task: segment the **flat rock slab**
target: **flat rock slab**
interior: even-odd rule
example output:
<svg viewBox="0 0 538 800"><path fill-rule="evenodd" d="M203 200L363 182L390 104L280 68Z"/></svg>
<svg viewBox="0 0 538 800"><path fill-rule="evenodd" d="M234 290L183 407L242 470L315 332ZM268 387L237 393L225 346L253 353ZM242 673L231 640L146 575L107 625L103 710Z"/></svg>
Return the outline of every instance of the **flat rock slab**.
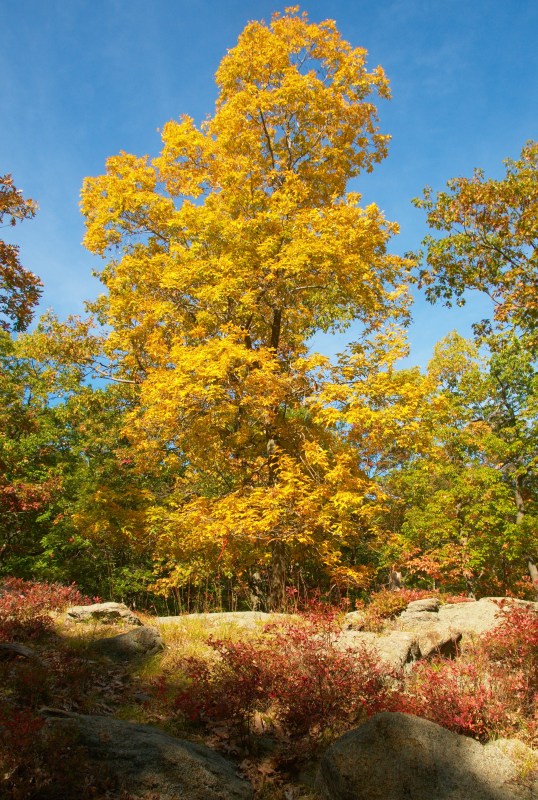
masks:
<svg viewBox="0 0 538 800"><path fill-rule="evenodd" d="M473 739L455 734L431 722L410 715L387 712L374 716L359 728L344 735L328 749L322 759L318 776L318 788L324 800L538 800L538 783L522 776L517 766L500 747L483 746Z"/></svg>
<svg viewBox="0 0 538 800"><path fill-rule="evenodd" d="M119 785L127 791L129 795L155 797L161 800L251 800L252 790L249 784L237 777L234 765L207 747L183 741L167 735L152 726L131 723L106 717L80 715L72 713L64 713L58 716L48 716L46 725L73 738L73 744L81 745L86 749L89 760L117 778Z"/></svg>
<svg viewBox="0 0 538 800"><path fill-rule="evenodd" d="M68 608L66 614L68 619L77 622L87 622L98 621L104 624L108 624L123 623L131 625L142 625L141 621L124 603L109 602L80 606L75 606Z"/></svg>
<svg viewBox="0 0 538 800"><path fill-rule="evenodd" d="M249 611L242 611L238 612L229 612L199 613L174 616L156 617L155 622L160 625L164 625L171 624L175 625L182 624L188 624L190 620L199 620L211 627L216 627L223 624L232 624L245 629L254 629L263 627L263 625L268 623L292 619L294 615Z"/></svg>
<svg viewBox="0 0 538 800"><path fill-rule="evenodd" d="M499 602L504 600L505 608L509 608L511 604L538 612L538 603L509 598L500 598L486 597L477 601L442 605L438 611L439 622L447 625L465 635L480 635L493 629L500 621L499 613L500 611Z"/></svg>
<svg viewBox="0 0 538 800"><path fill-rule="evenodd" d="M99 653L117 661L128 661L155 654L164 648L164 644L157 628L152 626L140 626L133 630L116 636L100 639L92 643L92 649Z"/></svg>

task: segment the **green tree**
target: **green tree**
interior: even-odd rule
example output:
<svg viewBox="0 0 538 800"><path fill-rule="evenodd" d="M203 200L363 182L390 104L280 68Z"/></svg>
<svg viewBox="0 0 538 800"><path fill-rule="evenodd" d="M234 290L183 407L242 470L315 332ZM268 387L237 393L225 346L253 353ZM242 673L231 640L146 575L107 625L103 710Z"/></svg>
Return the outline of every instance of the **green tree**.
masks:
<svg viewBox="0 0 538 800"><path fill-rule="evenodd" d="M430 414L429 425L433 445L427 456L407 462L390 476L389 487L399 504L398 534L394 542L394 557L403 560L413 573L451 589L493 594L526 590L522 579L529 557L534 553L538 527L536 483L536 450L538 431L536 412L537 384L532 357L522 341L512 333L488 338L489 350L480 352L476 344L453 333L438 345L429 367L429 375L435 381L436 413Z"/></svg>

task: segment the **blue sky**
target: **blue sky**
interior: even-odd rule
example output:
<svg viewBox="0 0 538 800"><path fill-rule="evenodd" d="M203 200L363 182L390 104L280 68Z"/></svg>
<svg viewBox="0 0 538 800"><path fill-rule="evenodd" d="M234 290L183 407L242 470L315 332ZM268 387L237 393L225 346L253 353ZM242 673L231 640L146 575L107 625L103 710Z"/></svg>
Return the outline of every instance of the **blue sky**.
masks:
<svg viewBox="0 0 538 800"><path fill-rule="evenodd" d="M167 120L187 114L199 122L213 110L216 92L213 76L220 60L250 19L267 19L285 6L262 0L35 0L0 0L2 43L0 50L0 173L11 172L18 187L40 204L37 218L2 234L21 245L22 262L41 277L45 286L41 308L52 307L60 317L83 312L83 300L97 295L101 285L90 273L102 263L82 248L83 222L77 205L83 177L102 173L106 158L122 149L139 155L159 153L159 130ZM402 229L391 249L399 253L418 248L426 231L423 213L413 208L410 201L426 184L441 190L450 177L469 174L478 165L490 176L501 177L505 157L516 158L526 140L538 137L538 2L534 0L313 0L300 4L314 22L332 18L346 40L369 51L368 66L382 65L391 81L393 100L380 106L381 131L393 135L389 157L369 176L359 177L350 188L363 193L365 203L376 202ZM428 306L419 296L410 333L411 353L408 363L425 365L435 342L454 327L467 336L471 322L487 314L487 306L478 298L462 310ZM341 348L341 341L317 341L326 352Z"/></svg>

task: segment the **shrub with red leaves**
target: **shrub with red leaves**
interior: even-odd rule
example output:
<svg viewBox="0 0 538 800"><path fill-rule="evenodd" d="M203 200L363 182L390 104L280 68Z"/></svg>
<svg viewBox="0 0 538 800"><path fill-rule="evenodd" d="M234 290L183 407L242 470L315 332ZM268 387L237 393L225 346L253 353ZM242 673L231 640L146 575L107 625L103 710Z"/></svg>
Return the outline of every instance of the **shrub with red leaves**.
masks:
<svg viewBox="0 0 538 800"><path fill-rule="evenodd" d="M508 710L509 704L494 681L481 664L440 659L432 662L420 662L413 671L402 694L395 705L395 710L401 711L428 719L455 732L475 738L481 741L487 741L493 733L501 733Z"/></svg>
<svg viewBox="0 0 538 800"><path fill-rule="evenodd" d="M67 606L94 602L95 601L82 595L75 586L64 586L60 584L35 582L10 577L4 579L0 587L0 641L24 641L38 638L51 627L52 621L47 612L64 610Z"/></svg>
<svg viewBox="0 0 538 800"><path fill-rule="evenodd" d="M496 627L489 633L483 637L485 647L489 655L494 659L516 668L523 668L538 677L538 614L532 607L517 605L510 602L502 601L500 605L499 621Z"/></svg>
<svg viewBox="0 0 538 800"><path fill-rule="evenodd" d="M189 685L174 696L173 707L189 720L210 723L225 722L243 733L247 732L255 713L270 712L269 717L280 724L288 733L297 736L309 735L315 737L327 730L339 730L382 708L389 692L386 675L375 656L365 649L359 653L343 650L336 645L337 626L333 614L324 613L311 613L300 621L274 624L266 627L264 634L255 639L238 642L227 640L208 640L218 655L214 662L191 658L185 661L183 670Z"/></svg>
<svg viewBox="0 0 538 800"><path fill-rule="evenodd" d="M451 730L485 741L494 736L519 736L533 743L538 735L538 721L536 709L538 696L538 614L532 609L508 603L501 608L501 621L493 630L485 634L457 660L438 659L432 662L420 662L413 670L395 704L396 709L429 719Z"/></svg>
<svg viewBox="0 0 538 800"><path fill-rule="evenodd" d="M365 647L353 651L341 649L336 643L337 630L332 620L315 619L309 618L305 624L291 624L275 627L272 639L268 644L265 663L268 674L267 680L276 718L292 735L319 734L327 729L338 731L384 708L389 694L386 667L382 667L377 657Z"/></svg>
<svg viewBox="0 0 538 800"><path fill-rule="evenodd" d="M189 658L184 661L184 673L189 685L174 698L173 707L193 722L211 723L225 721L235 726L242 735L248 731L250 721L255 711L265 709L268 704L267 666L264 662L265 656L258 640L250 641L214 640L210 638L209 643L220 656L211 663L199 658Z"/></svg>

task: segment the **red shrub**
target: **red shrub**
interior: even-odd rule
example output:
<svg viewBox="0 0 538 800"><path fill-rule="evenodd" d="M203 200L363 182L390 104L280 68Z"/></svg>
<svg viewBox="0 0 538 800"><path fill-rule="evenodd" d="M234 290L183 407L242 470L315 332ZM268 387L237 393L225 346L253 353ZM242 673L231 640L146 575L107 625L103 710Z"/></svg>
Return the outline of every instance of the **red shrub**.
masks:
<svg viewBox="0 0 538 800"><path fill-rule="evenodd" d="M501 621L491 632L484 634L476 644L455 661L439 659L434 662L421 662L415 667L398 699L397 709L422 716L459 733L465 734L484 741L495 735L508 736L517 735L532 741L538 732L538 721L536 717L536 702L538 698L538 615L534 610L509 604L502 607Z"/></svg>
<svg viewBox="0 0 538 800"><path fill-rule="evenodd" d="M289 732L300 735L320 733L325 729L340 730L361 718L382 709L386 703L388 690L386 671L379 663L378 658L364 647L359 651L343 650L336 645L336 630L333 620L309 619L306 625L289 623L275 628L272 638L267 645L266 666L275 716Z"/></svg>
<svg viewBox="0 0 538 800"><path fill-rule="evenodd" d="M395 706L397 710L423 717L451 730L486 742L494 732L502 732L509 708L509 703L497 683L481 664L440 659L432 662L421 662L416 666Z"/></svg>
<svg viewBox="0 0 538 800"><path fill-rule="evenodd" d="M199 658L187 658L184 663L184 673L189 685L175 697L173 705L191 721L210 722L226 721L236 726L242 734L248 730L250 719L255 711L265 707L268 699L268 688L266 684L266 666L263 662L264 658L258 641L249 641L213 640L208 640L220 657L211 663Z"/></svg>
<svg viewBox="0 0 538 800"><path fill-rule="evenodd" d="M333 614L310 615L302 621L269 625L260 637L249 641L209 640L219 657L212 663L199 659L187 659L183 667L189 685L176 695L172 705L188 719L211 723L227 722L245 733L256 712L270 712L271 719L277 721L290 733L297 735L317 735L327 729L340 729L358 718L376 711L384 705L388 691L383 671L376 658L365 649L359 653L339 649L335 642L337 629ZM167 689L160 685L161 694Z"/></svg>
<svg viewBox="0 0 538 800"><path fill-rule="evenodd" d="M6 578L0 586L0 641L22 641L38 638L52 627L52 621L46 612L63 610L69 605L88 603L93 601L80 593L76 587L28 581L16 578Z"/></svg>
<svg viewBox="0 0 538 800"><path fill-rule="evenodd" d="M538 613L531 607L515 605L509 602L501 602L500 620L496 627L489 633L483 636L484 645L490 657L513 667L523 668L533 674L538 676Z"/></svg>
<svg viewBox="0 0 538 800"><path fill-rule="evenodd" d="M75 585L66 586L58 583L52 583L28 581L17 578L9 577L4 579L0 585L0 599L3 605L10 602L21 603L27 608L38 609L48 611L60 611L71 605L79 605L89 603L98 602L99 598L90 598L82 594Z"/></svg>

